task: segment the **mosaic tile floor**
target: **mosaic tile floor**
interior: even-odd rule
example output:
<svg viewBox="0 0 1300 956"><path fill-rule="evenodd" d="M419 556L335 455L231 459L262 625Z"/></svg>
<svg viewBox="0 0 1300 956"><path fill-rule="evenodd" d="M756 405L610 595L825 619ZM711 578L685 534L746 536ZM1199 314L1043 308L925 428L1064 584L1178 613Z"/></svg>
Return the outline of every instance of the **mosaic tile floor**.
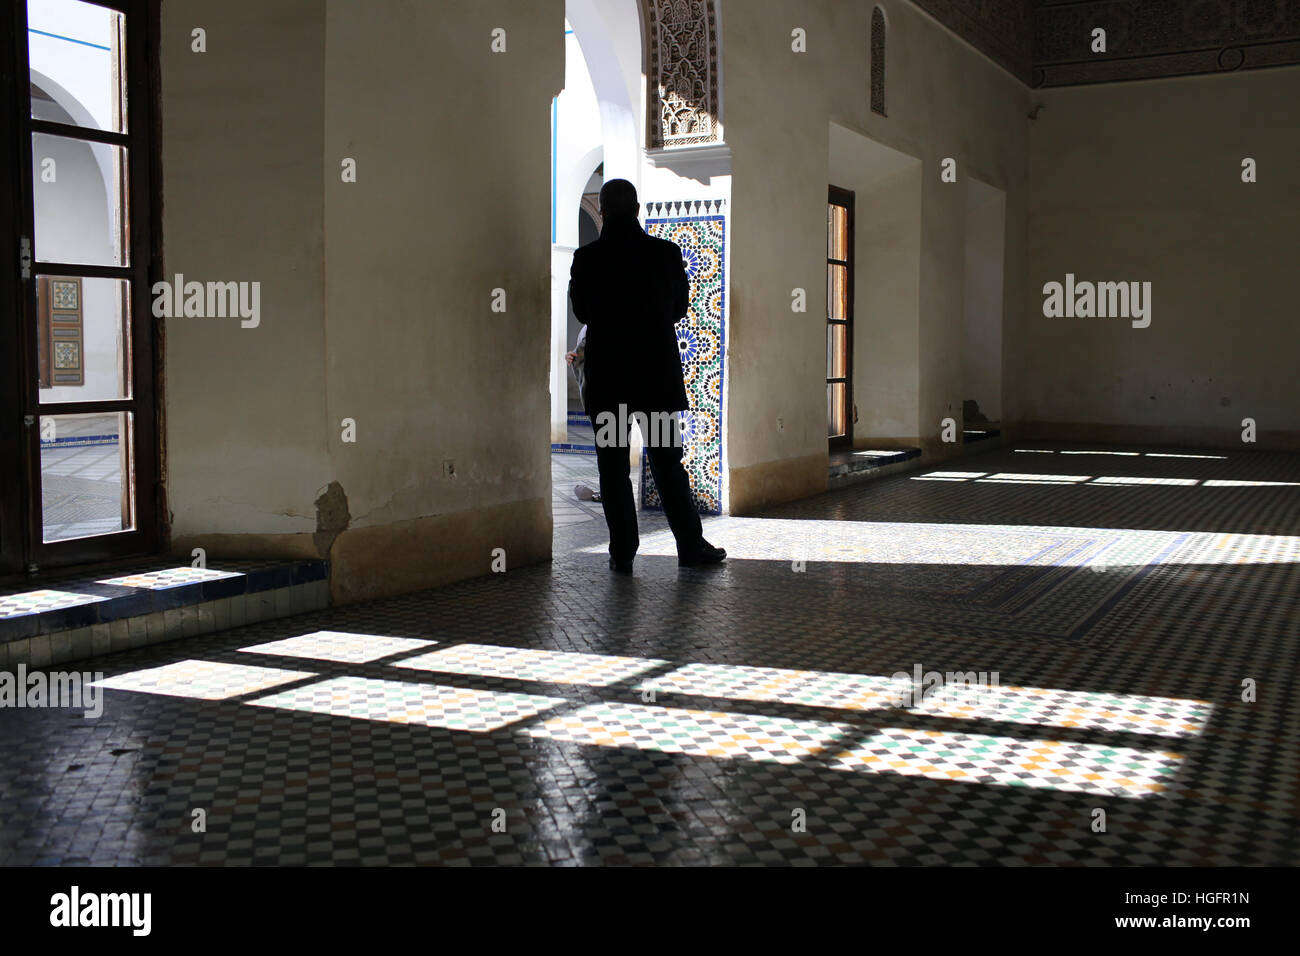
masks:
<svg viewBox="0 0 1300 956"><path fill-rule="evenodd" d="M581 500L575 496L574 488L579 483L584 483L594 489L599 489L599 477L594 454L586 455L576 453L552 452L552 507L554 524L557 529L596 521L604 529L604 519L601 503ZM639 493L637 483L633 481L634 495Z"/></svg>
<svg viewBox="0 0 1300 956"><path fill-rule="evenodd" d="M41 443L42 515L44 539L50 541L121 530L121 491L120 458L117 442L118 423L116 415L56 417L59 444Z"/></svg>
<svg viewBox="0 0 1300 956"><path fill-rule="evenodd" d="M102 717L87 720L80 711L0 708L0 864L756 864L1300 864L1300 724L1290 688L1300 656L1300 456L1038 446L972 455L951 466L900 474L746 517L707 519L706 535L733 555L721 569L678 570L661 516L642 515L642 548L633 577L611 576L604 563L603 521L556 523L556 561L400 598L303 615L96 659L106 675ZM207 833L190 831L193 809L207 810ZM1106 810L1106 832L1093 832L1094 810Z"/></svg>
<svg viewBox="0 0 1300 956"><path fill-rule="evenodd" d="M29 614L107 601L107 597L48 588L19 593L0 595L0 619L23 616Z"/></svg>

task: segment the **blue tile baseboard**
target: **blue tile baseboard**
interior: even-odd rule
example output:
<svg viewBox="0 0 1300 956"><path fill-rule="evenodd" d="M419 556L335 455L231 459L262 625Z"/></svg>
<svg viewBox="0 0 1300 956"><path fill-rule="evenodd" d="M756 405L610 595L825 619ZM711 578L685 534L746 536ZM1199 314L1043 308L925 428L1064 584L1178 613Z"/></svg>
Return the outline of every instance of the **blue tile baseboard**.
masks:
<svg viewBox="0 0 1300 956"><path fill-rule="evenodd" d="M0 588L0 669L22 663L34 667L71 661L162 641L325 608L329 605L328 562L321 559L284 562L221 562L202 571L157 561L142 567L85 576L54 576L39 582Z"/></svg>
<svg viewBox="0 0 1300 956"><path fill-rule="evenodd" d="M904 449L848 451L833 453L829 456L829 477L833 478L872 471L890 465L899 463L920 457L921 451L918 447Z"/></svg>
<svg viewBox="0 0 1300 956"><path fill-rule="evenodd" d="M921 466L921 451L918 447L897 449L845 451L832 453L829 457L828 470L828 491L860 482L873 480L899 472L913 469Z"/></svg>

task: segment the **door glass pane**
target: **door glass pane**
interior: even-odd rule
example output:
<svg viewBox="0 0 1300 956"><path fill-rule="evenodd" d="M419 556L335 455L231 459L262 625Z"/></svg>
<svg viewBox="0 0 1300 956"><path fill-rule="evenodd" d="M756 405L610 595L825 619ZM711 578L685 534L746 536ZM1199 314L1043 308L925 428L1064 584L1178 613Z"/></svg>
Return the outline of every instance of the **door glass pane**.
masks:
<svg viewBox="0 0 1300 956"><path fill-rule="evenodd" d="M82 415L40 416L40 433L43 541L48 542L132 530L135 526L133 484L129 467L132 419L131 413L101 413Z"/></svg>
<svg viewBox="0 0 1300 956"><path fill-rule="evenodd" d="M830 203L828 207L828 242L827 257L832 259L847 260L847 208Z"/></svg>
<svg viewBox="0 0 1300 956"><path fill-rule="evenodd" d="M126 243L127 161L125 148L67 137L36 133L32 136L33 164L33 194L35 201L35 259L42 262L120 266L128 265Z"/></svg>
<svg viewBox="0 0 1300 956"><path fill-rule="evenodd" d="M846 434L846 422L845 405L846 385L842 383L835 383L827 385L828 405L828 437L833 438L840 437Z"/></svg>
<svg viewBox="0 0 1300 956"><path fill-rule="evenodd" d="M827 326L827 378L847 378L847 325L834 323Z"/></svg>
<svg viewBox="0 0 1300 956"><path fill-rule="evenodd" d="M130 282L124 280L84 277L37 276L37 340L38 400L43 403L110 400L130 398L129 339Z"/></svg>
<svg viewBox="0 0 1300 956"><path fill-rule="evenodd" d="M849 304L848 299L847 266L831 264L828 267L828 287L827 291L828 313L828 318L839 319L847 319Z"/></svg>
<svg viewBox="0 0 1300 956"><path fill-rule="evenodd" d="M114 132L126 132L124 14L80 0L28 0L28 46L32 118Z"/></svg>

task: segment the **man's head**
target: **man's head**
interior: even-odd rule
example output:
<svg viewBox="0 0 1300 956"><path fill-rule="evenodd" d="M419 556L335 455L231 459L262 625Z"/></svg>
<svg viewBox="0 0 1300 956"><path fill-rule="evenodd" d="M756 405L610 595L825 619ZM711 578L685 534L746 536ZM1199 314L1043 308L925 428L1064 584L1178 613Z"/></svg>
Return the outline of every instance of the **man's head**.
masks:
<svg viewBox="0 0 1300 956"><path fill-rule="evenodd" d="M639 211L639 205L635 186L629 181L622 179L614 179L603 184L600 193L601 216L606 221L617 221L637 218Z"/></svg>

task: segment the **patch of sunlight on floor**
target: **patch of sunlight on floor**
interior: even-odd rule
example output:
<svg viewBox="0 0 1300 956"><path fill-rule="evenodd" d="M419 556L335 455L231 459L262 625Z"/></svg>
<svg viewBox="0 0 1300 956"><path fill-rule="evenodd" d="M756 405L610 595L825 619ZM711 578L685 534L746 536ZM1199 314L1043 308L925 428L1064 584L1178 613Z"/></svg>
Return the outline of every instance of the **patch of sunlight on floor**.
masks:
<svg viewBox="0 0 1300 956"><path fill-rule="evenodd" d="M542 682L581 684L591 686L609 686L670 662L659 660L476 644L460 644L399 662L394 666L425 671L518 679Z"/></svg>
<svg viewBox="0 0 1300 956"><path fill-rule="evenodd" d="M476 732L495 731L516 722L533 717L567 702L564 698L355 677L340 677L306 685L247 702L254 706L344 717Z"/></svg>
<svg viewBox="0 0 1300 956"><path fill-rule="evenodd" d="M240 652L299 658L325 660L343 663L368 663L396 654L435 646L435 641L331 631L317 631L308 634L240 648Z"/></svg>
<svg viewBox="0 0 1300 956"><path fill-rule="evenodd" d="M1049 740L1026 740L1017 738L889 726L834 754L830 768L844 771L888 773L991 786L1022 787L1104 794L1117 797L1148 798L1169 790L1183 755L1177 753L1097 744Z"/></svg>
<svg viewBox="0 0 1300 956"><path fill-rule="evenodd" d="M315 673L197 660L188 660L130 672L95 682L96 687L207 700L222 700L317 676Z"/></svg>

